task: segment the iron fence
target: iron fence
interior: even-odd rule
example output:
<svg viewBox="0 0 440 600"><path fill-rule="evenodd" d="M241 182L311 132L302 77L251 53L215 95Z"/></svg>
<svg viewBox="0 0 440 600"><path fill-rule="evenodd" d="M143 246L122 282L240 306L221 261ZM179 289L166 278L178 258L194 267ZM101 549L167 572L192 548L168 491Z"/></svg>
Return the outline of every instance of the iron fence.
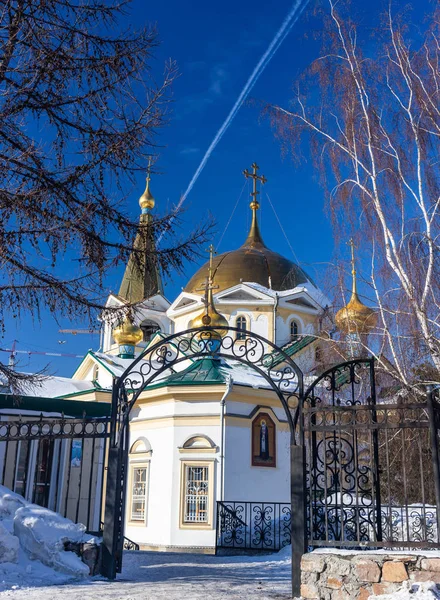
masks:
<svg viewBox="0 0 440 600"><path fill-rule="evenodd" d="M216 552L220 549L263 551L269 552L278 550L291 543L291 503L269 502L253 502L225 501L217 503L216 540Z"/></svg>
<svg viewBox="0 0 440 600"><path fill-rule="evenodd" d="M2 413L0 423L0 484L21 495L27 500L55 511L75 522L84 523L88 531L99 533L103 507L103 492L105 481L105 468L109 427L109 417L90 418L85 416L81 419L64 417L55 418L41 414L39 418L14 414L7 415Z"/></svg>
<svg viewBox="0 0 440 600"><path fill-rule="evenodd" d="M308 538L310 546L390 548L426 548L439 547L437 486L439 480L438 445L440 405L435 394L415 399L396 394L388 395L386 401L377 402L373 360L358 360L330 370L319 379L307 393L303 412L304 440L306 448L306 474Z"/></svg>

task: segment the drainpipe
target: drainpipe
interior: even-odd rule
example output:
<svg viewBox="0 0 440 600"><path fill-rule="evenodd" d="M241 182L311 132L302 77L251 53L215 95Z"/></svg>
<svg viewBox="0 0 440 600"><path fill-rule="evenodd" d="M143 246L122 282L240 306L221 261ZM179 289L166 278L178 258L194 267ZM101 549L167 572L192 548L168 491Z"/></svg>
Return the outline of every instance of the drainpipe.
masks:
<svg viewBox="0 0 440 600"><path fill-rule="evenodd" d="M276 315L277 307L279 302L279 298L277 293L275 291L275 301L273 311L273 344L276 344Z"/></svg>
<svg viewBox="0 0 440 600"><path fill-rule="evenodd" d="M220 501L224 501L224 481L225 443L225 425L226 403L226 399L231 391L233 386L233 382L232 377L228 374L226 382L226 388L224 393L220 401L221 415L221 430L220 453L220 479L221 477L220 486Z"/></svg>

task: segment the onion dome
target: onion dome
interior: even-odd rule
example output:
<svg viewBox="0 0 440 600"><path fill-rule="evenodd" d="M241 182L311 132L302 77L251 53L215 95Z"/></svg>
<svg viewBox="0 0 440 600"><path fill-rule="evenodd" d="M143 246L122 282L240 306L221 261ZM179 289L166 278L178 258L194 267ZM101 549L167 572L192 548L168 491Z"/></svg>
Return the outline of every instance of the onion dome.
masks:
<svg viewBox="0 0 440 600"><path fill-rule="evenodd" d="M347 334L368 334L377 324L377 314L375 310L363 304L358 295L354 254L354 245L353 240L350 240L352 255L352 294L349 302L335 314L335 318L336 324L339 330Z"/></svg>
<svg viewBox="0 0 440 600"><path fill-rule="evenodd" d="M119 346L134 346L138 344L143 338L143 333L140 327L139 327L132 322L130 316L126 315L122 322L116 326L113 330L113 337L116 342Z"/></svg>
<svg viewBox="0 0 440 600"><path fill-rule="evenodd" d="M254 170L252 174L244 171L245 176L254 179L254 190L252 194L253 198L250 207L252 211L252 221L248 236L243 245L238 249L220 254L214 257L212 265L213 271L213 276L220 292L243 282L250 282L257 283L267 288L277 291L282 291L294 288L298 285L308 282L314 283L307 274L296 264L290 260L271 250L265 245L260 232L257 215L259 204L256 198L256 179L265 184L266 180L263 176L255 175L258 167L254 162L252 166ZM195 273L183 290L189 293L199 293L208 276L209 261Z"/></svg>
<svg viewBox="0 0 440 600"><path fill-rule="evenodd" d="M143 212L146 210L150 210L154 208L155 204L155 200L150 190L150 172L148 171L146 182L146 186L145 190L139 199L139 204Z"/></svg>
<svg viewBox="0 0 440 600"><path fill-rule="evenodd" d="M208 293L208 302L204 309L190 321L189 328L218 327L228 327L229 324L225 317L216 310L213 300L212 289ZM211 333L213 333L223 337L227 334L227 330L219 330Z"/></svg>

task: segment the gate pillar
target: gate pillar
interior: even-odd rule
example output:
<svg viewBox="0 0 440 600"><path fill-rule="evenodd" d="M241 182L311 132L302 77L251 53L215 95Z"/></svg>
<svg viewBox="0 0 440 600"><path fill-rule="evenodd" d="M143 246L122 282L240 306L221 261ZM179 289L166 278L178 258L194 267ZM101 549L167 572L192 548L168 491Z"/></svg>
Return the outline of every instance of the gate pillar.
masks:
<svg viewBox="0 0 440 600"><path fill-rule="evenodd" d="M302 556L307 550L306 501L306 488L305 484L306 472L305 447L301 439L299 445L294 445L292 442L290 447L291 465L291 555L292 598L300 597L301 577L301 560Z"/></svg>

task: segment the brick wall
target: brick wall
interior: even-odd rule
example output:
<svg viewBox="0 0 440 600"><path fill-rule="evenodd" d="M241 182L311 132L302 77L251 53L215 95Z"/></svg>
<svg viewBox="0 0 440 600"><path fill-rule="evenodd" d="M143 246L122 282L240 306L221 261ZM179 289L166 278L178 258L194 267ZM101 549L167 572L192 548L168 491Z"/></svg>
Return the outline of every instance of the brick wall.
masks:
<svg viewBox="0 0 440 600"><path fill-rule="evenodd" d="M378 595L391 593L399 590L406 581L420 582L431 581L440 584L440 557L428 557L429 553L421 554L411 553L407 554L391 552L390 553L356 552L326 553L318 551L303 555L301 563L301 596L308 600L367 600L371 594Z"/></svg>

